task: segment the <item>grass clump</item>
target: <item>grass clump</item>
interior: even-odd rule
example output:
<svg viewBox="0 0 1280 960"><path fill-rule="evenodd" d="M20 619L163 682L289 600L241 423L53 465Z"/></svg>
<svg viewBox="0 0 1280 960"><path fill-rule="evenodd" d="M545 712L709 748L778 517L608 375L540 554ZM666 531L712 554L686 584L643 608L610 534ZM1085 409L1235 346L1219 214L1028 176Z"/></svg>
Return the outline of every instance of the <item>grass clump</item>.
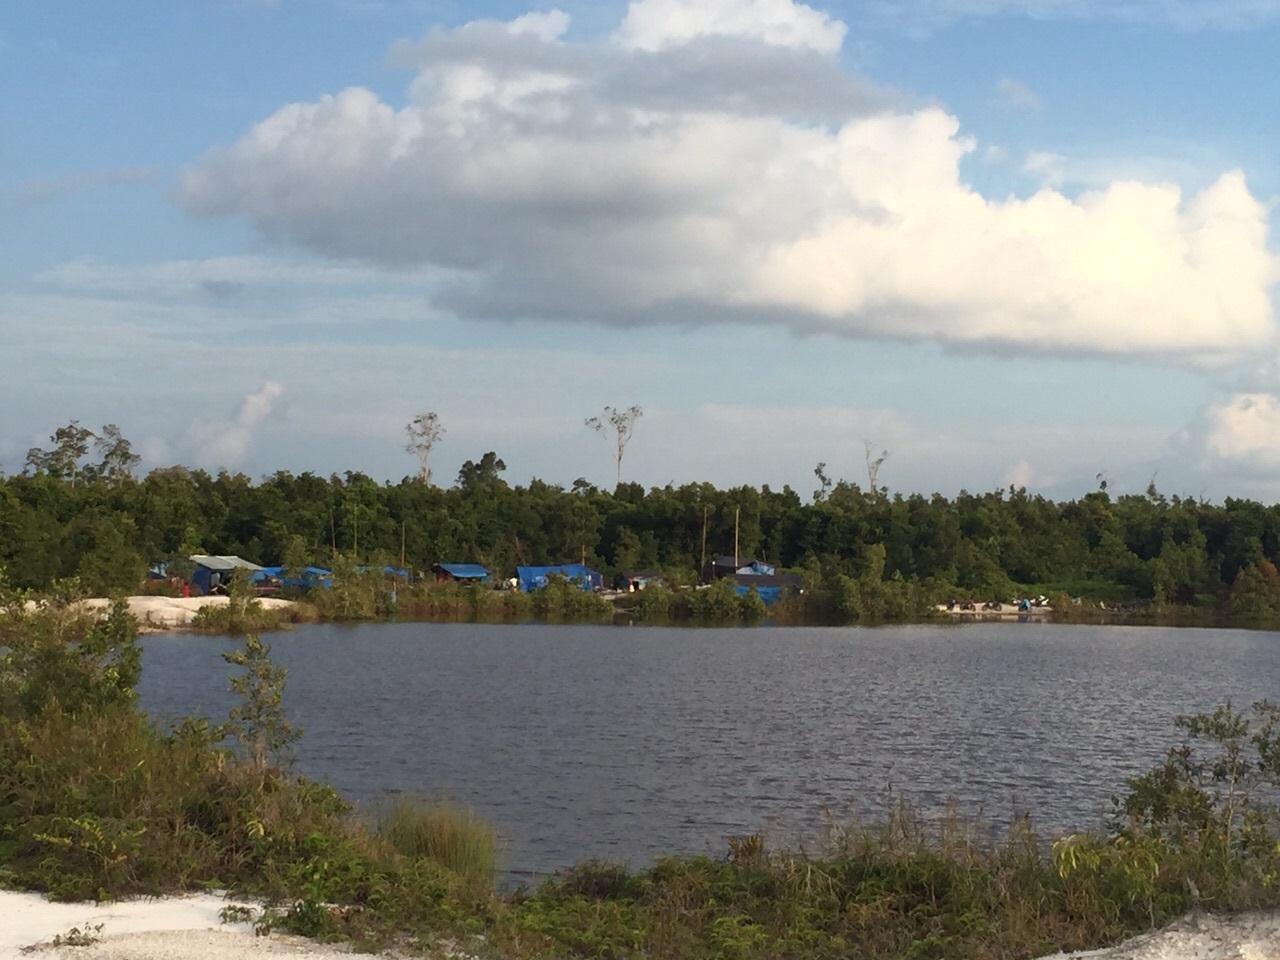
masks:
<svg viewBox="0 0 1280 960"><path fill-rule="evenodd" d="M374 811L374 832L400 855L410 860L429 860L445 867L462 877L493 883L497 872L498 834L493 826L470 811L461 809L446 801L430 801L417 797L401 796L383 804Z"/></svg>

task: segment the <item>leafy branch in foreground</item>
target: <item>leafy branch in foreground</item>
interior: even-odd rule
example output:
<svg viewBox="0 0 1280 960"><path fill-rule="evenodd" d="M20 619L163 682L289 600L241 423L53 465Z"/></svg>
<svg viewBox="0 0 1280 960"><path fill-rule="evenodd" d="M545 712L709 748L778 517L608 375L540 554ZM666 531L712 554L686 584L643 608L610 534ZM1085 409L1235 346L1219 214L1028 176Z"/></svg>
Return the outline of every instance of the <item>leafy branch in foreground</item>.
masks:
<svg viewBox="0 0 1280 960"><path fill-rule="evenodd" d="M248 634L242 648L221 654L224 661L231 665L244 668L244 672L231 678L230 687L241 699L231 710L228 722L223 729L226 734L239 743L255 768L264 770L270 759L275 766L290 759L288 749L302 737L302 731L294 728L284 719L283 696L288 671L270 658L270 646L262 642L256 634Z"/></svg>

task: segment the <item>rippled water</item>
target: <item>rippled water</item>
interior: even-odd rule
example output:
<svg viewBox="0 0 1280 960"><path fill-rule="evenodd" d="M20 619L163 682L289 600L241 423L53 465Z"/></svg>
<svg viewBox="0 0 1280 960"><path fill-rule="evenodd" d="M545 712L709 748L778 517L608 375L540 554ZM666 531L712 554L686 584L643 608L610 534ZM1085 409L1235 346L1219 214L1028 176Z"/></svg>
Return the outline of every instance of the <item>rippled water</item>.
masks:
<svg viewBox="0 0 1280 960"><path fill-rule="evenodd" d="M962 626L849 629L760 628L739 630L437 624L315 626L270 636L274 657L290 671L285 708L306 733L298 752L301 771L333 783L354 799L369 800L394 790L445 793L497 822L507 840L507 863L513 873L544 872L593 856L643 864L658 853L721 852L725 836L780 822L782 831L812 832L825 805L880 816L898 794L929 810L954 797L964 810L1002 821L1026 811L1043 830L1096 825L1125 778L1157 762L1174 739L1173 715L1210 709L1228 697L1239 704L1280 696L1280 634L1242 631L976 623ZM227 668L218 655L230 642L194 636L156 636L145 640L142 702L157 715L225 714Z"/></svg>

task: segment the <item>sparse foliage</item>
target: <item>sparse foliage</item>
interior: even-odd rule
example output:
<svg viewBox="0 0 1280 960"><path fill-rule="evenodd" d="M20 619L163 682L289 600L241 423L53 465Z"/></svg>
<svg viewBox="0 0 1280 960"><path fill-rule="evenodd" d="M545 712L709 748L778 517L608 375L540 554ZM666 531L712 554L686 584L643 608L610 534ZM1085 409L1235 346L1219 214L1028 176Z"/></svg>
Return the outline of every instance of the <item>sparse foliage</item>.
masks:
<svg viewBox="0 0 1280 960"><path fill-rule="evenodd" d="M632 437L636 422L643 414L643 409L636 404L625 410L620 410L611 406L605 406L602 415L584 419L584 425L613 441L617 484L621 484L621 465L626 447Z"/></svg>
<svg viewBox="0 0 1280 960"><path fill-rule="evenodd" d="M864 446L868 478L868 493L874 496L880 496L886 491L878 485L878 474L881 467L889 455L887 450L882 451L878 457L873 454L874 444L870 441L864 441Z"/></svg>
<svg viewBox="0 0 1280 960"><path fill-rule="evenodd" d="M814 491L813 498L814 502L821 502L827 499L833 484L831 480L826 473L826 462L819 462L814 469L814 473L819 481L819 488Z"/></svg>
<svg viewBox="0 0 1280 960"><path fill-rule="evenodd" d="M32 447L28 452L26 462L28 470L38 474L42 473L68 480L74 485L80 473L80 462L87 454L90 444L97 437L92 431L79 425L78 420L72 420L68 425L57 429L49 438L55 445L50 451Z"/></svg>
<svg viewBox="0 0 1280 960"><path fill-rule="evenodd" d="M259 769L266 768L269 759L277 764L287 760L286 752L303 734L285 721L282 702L288 672L271 659L269 645L262 642L257 635L249 633L242 648L221 655L228 664L244 668L244 673L231 678L230 687L240 698L240 702L232 708L225 732L243 747L249 760Z"/></svg>
<svg viewBox="0 0 1280 960"><path fill-rule="evenodd" d="M141 457L133 452L130 442L123 437L118 427L114 423L103 426L102 433L94 437L94 445L101 462L94 468L94 474L110 482L117 482L132 477L133 472L141 461Z"/></svg>
<svg viewBox="0 0 1280 960"><path fill-rule="evenodd" d="M446 429L441 425L438 415L433 411L416 416L406 427L407 441L405 448L407 452L415 456L419 462L418 479L424 483L430 483L432 474L429 464L430 455L437 443L441 441Z"/></svg>

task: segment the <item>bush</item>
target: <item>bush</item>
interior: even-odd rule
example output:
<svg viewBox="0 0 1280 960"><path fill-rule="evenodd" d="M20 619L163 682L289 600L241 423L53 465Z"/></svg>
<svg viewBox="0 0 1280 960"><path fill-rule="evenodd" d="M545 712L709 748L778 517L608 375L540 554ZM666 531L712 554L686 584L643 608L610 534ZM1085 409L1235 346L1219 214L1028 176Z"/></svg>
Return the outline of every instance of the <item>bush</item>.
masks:
<svg viewBox="0 0 1280 960"><path fill-rule="evenodd" d="M374 817L374 829L377 836L387 841L399 854L412 860L428 859L466 878L494 881L497 868L497 832L491 825L471 812L460 809L445 801L430 802L416 797L401 797L377 807Z"/></svg>
<svg viewBox="0 0 1280 960"><path fill-rule="evenodd" d="M599 621L611 618L613 611L611 604L596 594L583 589L578 583L552 573L547 579L546 585L532 592L530 596L533 615L539 619L550 621Z"/></svg>
<svg viewBox="0 0 1280 960"><path fill-rule="evenodd" d="M245 570L237 569L233 573L228 585L227 603L210 602L201 607L192 618L192 628L200 632L221 634L234 637L270 630L279 629L293 617L289 608L269 610L262 604Z"/></svg>

